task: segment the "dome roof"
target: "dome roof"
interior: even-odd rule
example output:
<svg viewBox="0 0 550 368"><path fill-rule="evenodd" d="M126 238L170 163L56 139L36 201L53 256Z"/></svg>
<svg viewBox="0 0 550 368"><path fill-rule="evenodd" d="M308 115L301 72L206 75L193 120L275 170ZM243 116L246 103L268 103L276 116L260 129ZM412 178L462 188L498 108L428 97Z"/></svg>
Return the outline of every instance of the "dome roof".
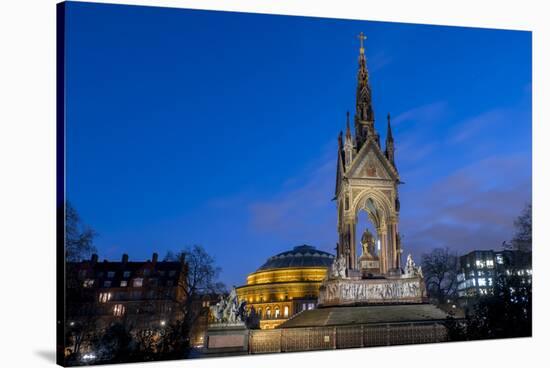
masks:
<svg viewBox="0 0 550 368"><path fill-rule="evenodd" d="M286 268L297 267L295 268L306 267L330 267L334 259L334 255L323 251L317 250L315 247L307 245L301 245L293 248L293 250L283 252L269 258L257 271L261 271L271 269Z"/></svg>

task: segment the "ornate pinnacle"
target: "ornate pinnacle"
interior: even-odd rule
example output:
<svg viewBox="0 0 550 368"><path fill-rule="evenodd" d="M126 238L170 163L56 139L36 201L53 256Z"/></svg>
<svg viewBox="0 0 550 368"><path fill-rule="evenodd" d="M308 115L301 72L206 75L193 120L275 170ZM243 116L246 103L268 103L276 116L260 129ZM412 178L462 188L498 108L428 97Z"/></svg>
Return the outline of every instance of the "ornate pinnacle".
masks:
<svg viewBox="0 0 550 368"><path fill-rule="evenodd" d="M349 111L347 111L346 128L346 138L352 139L351 138L351 131L350 127L349 116L350 116Z"/></svg>
<svg viewBox="0 0 550 368"><path fill-rule="evenodd" d="M391 118L389 113L388 112L387 119L388 124L387 133L387 140L392 141L393 141L392 131L391 129L390 118Z"/></svg>

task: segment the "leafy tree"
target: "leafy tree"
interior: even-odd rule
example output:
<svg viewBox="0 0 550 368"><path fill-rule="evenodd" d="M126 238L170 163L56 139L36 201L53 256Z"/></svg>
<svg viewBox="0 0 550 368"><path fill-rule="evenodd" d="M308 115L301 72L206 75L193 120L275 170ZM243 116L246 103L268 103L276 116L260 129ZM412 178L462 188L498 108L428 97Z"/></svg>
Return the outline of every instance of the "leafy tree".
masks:
<svg viewBox="0 0 550 368"><path fill-rule="evenodd" d="M131 329L126 322L115 322L105 329L105 330L98 333L93 340L93 349L97 352L99 359L112 363L116 363L125 362L131 359L132 353L134 352L133 343L133 337L131 333Z"/></svg>
<svg viewBox="0 0 550 368"><path fill-rule="evenodd" d="M97 234L91 227L84 225L76 209L67 201L65 207L65 216L66 220L65 225L65 244L66 260L69 262L78 262L91 256L91 254L97 252L96 248L93 245L93 241Z"/></svg>
<svg viewBox="0 0 550 368"><path fill-rule="evenodd" d="M158 347L160 355L167 358L177 358L183 352L188 348L188 337L182 335L181 332L184 329L182 320L176 320L166 325L164 335L160 341Z"/></svg>
<svg viewBox="0 0 550 368"><path fill-rule="evenodd" d="M437 248L428 253L422 255L422 269L429 297L435 299L441 304L445 303L447 299L456 299L457 283L458 257L447 248Z"/></svg>
<svg viewBox="0 0 550 368"><path fill-rule="evenodd" d="M136 344L135 349L135 353L134 353L136 360L143 361L149 361L157 359L158 355L161 338L159 330L153 329L146 329L138 331L132 335Z"/></svg>
<svg viewBox="0 0 550 368"><path fill-rule="evenodd" d="M514 222L515 232L513 237L510 243L504 242L502 246L506 249L517 250L527 252L531 252L532 248L532 204L528 203L525 207L520 215L518 216Z"/></svg>

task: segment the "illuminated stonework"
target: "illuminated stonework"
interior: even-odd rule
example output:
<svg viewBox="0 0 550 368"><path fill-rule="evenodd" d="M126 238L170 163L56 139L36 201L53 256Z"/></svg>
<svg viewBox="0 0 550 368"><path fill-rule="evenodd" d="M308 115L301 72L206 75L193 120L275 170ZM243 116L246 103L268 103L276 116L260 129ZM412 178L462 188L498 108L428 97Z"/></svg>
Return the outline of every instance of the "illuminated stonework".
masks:
<svg viewBox="0 0 550 368"><path fill-rule="evenodd" d="M315 308L322 280L326 278L328 268L332 263L334 256L306 245L302 245L294 248L293 250L281 253L268 259L266 263L247 277L247 284L237 288L237 293L240 300L246 300L248 309L253 308L260 317L260 329L272 329L301 311Z"/></svg>
<svg viewBox="0 0 550 368"><path fill-rule="evenodd" d="M380 275L398 275L400 271L401 246L398 226L400 207L398 193L398 186L401 182L395 162L395 145L392 133L389 113L387 117L387 134L384 150L380 142L380 136L375 128L374 110L372 104L372 93L369 82L369 75L366 64L365 49L361 43L359 58L359 65L357 77L356 104L353 134L350 125L350 116L348 112L345 138L340 131L338 138L338 148L335 199L337 203L337 228L339 235L337 255L346 258L347 272L350 276L372 273ZM376 254L371 254L372 258L370 262L364 262L357 254L357 236L363 232L362 228L358 229L359 212L365 211L374 228L378 246ZM364 272L366 268L372 268L374 272Z"/></svg>

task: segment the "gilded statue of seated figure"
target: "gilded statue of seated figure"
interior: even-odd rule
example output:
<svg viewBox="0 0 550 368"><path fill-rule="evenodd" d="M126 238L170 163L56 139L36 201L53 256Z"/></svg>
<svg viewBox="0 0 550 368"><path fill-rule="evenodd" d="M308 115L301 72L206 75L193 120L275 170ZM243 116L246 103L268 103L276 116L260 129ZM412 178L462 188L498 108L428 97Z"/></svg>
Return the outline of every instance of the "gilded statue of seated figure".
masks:
<svg viewBox="0 0 550 368"><path fill-rule="evenodd" d="M363 234L361 240L362 250L364 255L368 256L370 258L374 258L375 256L375 242L373 234L367 229L366 229Z"/></svg>

